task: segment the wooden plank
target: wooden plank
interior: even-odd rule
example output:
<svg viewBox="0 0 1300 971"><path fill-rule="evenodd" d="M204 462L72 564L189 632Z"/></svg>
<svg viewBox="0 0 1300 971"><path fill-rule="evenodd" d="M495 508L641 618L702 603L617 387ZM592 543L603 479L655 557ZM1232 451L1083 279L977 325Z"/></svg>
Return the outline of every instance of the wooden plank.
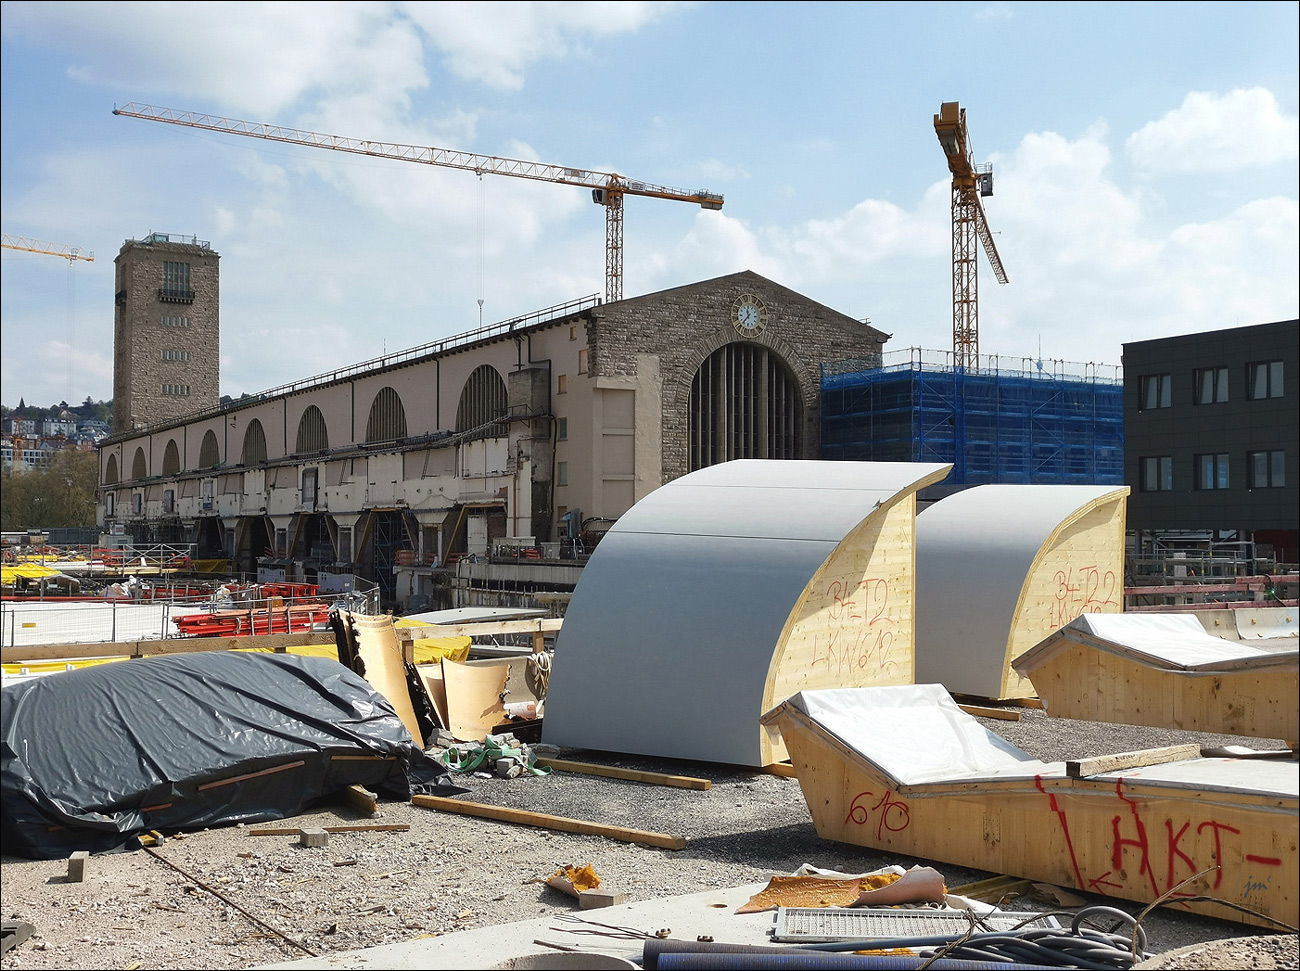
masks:
<svg viewBox="0 0 1300 971"><path fill-rule="evenodd" d="M569 772L696 790L707 790L711 788L711 781L707 779L620 768L589 763L547 758L539 758L535 760L536 765Z"/></svg>
<svg viewBox="0 0 1300 971"><path fill-rule="evenodd" d="M1021 721L1021 713L1017 711L973 705L960 704L961 710L973 716L1012 721Z"/></svg>
<svg viewBox="0 0 1300 971"><path fill-rule="evenodd" d="M295 633L236 637L199 637L99 643L73 643L8 647L0 648L0 663L20 663L26 661L113 657L136 657L197 652L214 650L265 649L282 652L291 647L330 644L336 643L332 631L308 631Z"/></svg>
<svg viewBox="0 0 1300 971"><path fill-rule="evenodd" d="M367 815L373 816L378 814L377 795L359 784L347 787L343 794L346 802L355 809Z"/></svg>
<svg viewBox="0 0 1300 971"><path fill-rule="evenodd" d="M767 765L763 768L766 773L786 778L797 778L797 774L794 766L787 762L778 762Z"/></svg>
<svg viewBox="0 0 1300 971"><path fill-rule="evenodd" d="M532 812L504 807L500 807L435 796L416 795L411 798L411 804L426 808L501 821L582 834L599 835L611 839L677 850L686 847L686 840L682 837Z"/></svg>
<svg viewBox="0 0 1300 971"><path fill-rule="evenodd" d="M995 904L1001 903L1006 897L1027 895L1032 890L1032 884L1029 880L1012 876L1003 875L948 889L949 893L960 896Z"/></svg>
<svg viewBox="0 0 1300 971"><path fill-rule="evenodd" d="M396 629L399 642L409 642L418 638L487 635L519 633L542 633L559 631L563 623L562 618L540 618L529 620L519 620L405 627Z"/></svg>
<svg viewBox="0 0 1300 971"><path fill-rule="evenodd" d="M353 824L316 827L328 833L371 832L406 832L410 830L410 824L394 824ZM294 827L254 827L245 829L246 836L297 836L303 833L305 829Z"/></svg>
<svg viewBox="0 0 1300 971"><path fill-rule="evenodd" d="M1196 744L1185 744L1116 754L1066 762L1067 774L1073 778L1083 778L1126 769L1197 758L1201 755L1200 746Z"/></svg>

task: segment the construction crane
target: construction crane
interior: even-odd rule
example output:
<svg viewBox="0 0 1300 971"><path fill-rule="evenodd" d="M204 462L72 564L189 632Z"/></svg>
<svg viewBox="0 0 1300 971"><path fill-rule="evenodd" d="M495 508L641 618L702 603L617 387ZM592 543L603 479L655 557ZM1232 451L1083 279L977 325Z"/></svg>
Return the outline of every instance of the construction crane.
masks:
<svg viewBox="0 0 1300 971"><path fill-rule="evenodd" d="M74 347L75 335L74 284L72 271L76 261L94 262L94 254L78 247L39 240L2 234L0 245L4 248L44 255L57 256L68 260L68 299L67 322L68 335L67 380L67 400L72 400Z"/></svg>
<svg viewBox="0 0 1300 971"><path fill-rule="evenodd" d="M70 266L73 261L82 260L89 262L93 262L95 258L93 253L88 253L77 247L3 234L2 241L3 248L25 251L45 255L58 256L69 260Z"/></svg>
<svg viewBox="0 0 1300 971"><path fill-rule="evenodd" d="M593 202L606 208L606 301L623 299L623 198L630 195L695 203L707 210L721 210L724 196L704 190L688 190L644 183L614 173L462 152L455 150L357 139L140 104L134 103L113 110L114 114L177 125L375 157L401 160L470 171L478 175L493 174L591 188Z"/></svg>
<svg viewBox="0 0 1300 971"><path fill-rule="evenodd" d="M974 239L978 236L998 282L1006 285L1008 280L986 219L980 198L993 195L992 165L975 166L971 151L965 111L957 102L942 103L940 113L933 116L935 132L947 159L952 178L952 279L954 367L975 370L979 365L978 318L978 265Z"/></svg>

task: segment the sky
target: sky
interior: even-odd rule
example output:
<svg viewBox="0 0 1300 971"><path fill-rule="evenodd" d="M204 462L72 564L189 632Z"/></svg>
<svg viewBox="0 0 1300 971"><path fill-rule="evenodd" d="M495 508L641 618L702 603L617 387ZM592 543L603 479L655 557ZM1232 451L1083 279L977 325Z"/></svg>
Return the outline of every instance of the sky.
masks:
<svg viewBox="0 0 1300 971"><path fill-rule="evenodd" d="M981 254L978 340L985 355L1120 365L1123 342L1297 318L1300 304L1299 7L1296 3L383 3L3 3L0 7L0 220L4 233L92 251L94 263L4 249L0 293L0 401L44 405L112 397L113 261L124 241L162 232L208 240L221 257L221 393L248 394L605 291L605 214L584 188L336 152L113 115L132 102L331 134L611 172L642 182L724 194L720 212L672 199L625 199L624 293L628 298L748 269L890 334L885 351L952 350L950 176L932 122L944 101L965 107L975 162L993 164L995 194L983 206L1010 282L999 286Z"/></svg>

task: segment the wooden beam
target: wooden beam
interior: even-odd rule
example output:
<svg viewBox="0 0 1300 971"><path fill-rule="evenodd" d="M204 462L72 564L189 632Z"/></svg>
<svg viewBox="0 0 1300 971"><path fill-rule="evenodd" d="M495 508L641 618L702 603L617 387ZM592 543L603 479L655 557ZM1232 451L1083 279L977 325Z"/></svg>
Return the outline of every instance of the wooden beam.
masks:
<svg viewBox="0 0 1300 971"><path fill-rule="evenodd" d="M411 797L411 804L426 808L501 821L582 834L599 835L611 839L677 850L686 847L686 840L682 837L562 817L435 796L415 795Z"/></svg>
<svg viewBox="0 0 1300 971"><path fill-rule="evenodd" d="M696 790L707 790L711 788L711 781L707 779L620 768L589 763L547 758L539 758L534 761L536 765L569 772Z"/></svg>
<svg viewBox="0 0 1300 971"><path fill-rule="evenodd" d="M496 634L510 634L525 633L540 634L559 631L563 622L562 618L538 618L536 619L419 626L397 628L396 632L400 642L409 642L416 639L461 636L488 636Z"/></svg>
<svg viewBox="0 0 1300 971"><path fill-rule="evenodd" d="M406 832L410 830L410 824L350 824L344 825L316 827L328 833L369 832ZM303 833L305 829L294 827L252 827L245 830L246 836L297 836Z"/></svg>
<svg viewBox="0 0 1300 971"><path fill-rule="evenodd" d="M29 661L115 657L137 657L209 651L259 648L282 652L291 647L330 644L336 643L332 631L305 631L293 633L236 637L194 637L99 643L79 643L5 647L0 649L0 662L8 664Z"/></svg>
<svg viewBox="0 0 1300 971"><path fill-rule="evenodd" d="M1086 778L1097 775L1126 769L1192 759L1201 757L1200 746L1196 744L1185 744L1116 754L1066 762L1067 774L1073 778Z"/></svg>
<svg viewBox="0 0 1300 971"><path fill-rule="evenodd" d="M973 716L1012 721L1020 721L1022 716L1019 711L964 704L959 704L961 710Z"/></svg>
<svg viewBox="0 0 1300 971"><path fill-rule="evenodd" d="M343 793L345 801L356 810L368 816L374 816L378 814L377 795L373 792L358 784L347 787Z"/></svg>
<svg viewBox="0 0 1300 971"><path fill-rule="evenodd" d="M776 762L768 765L764 767L763 771L770 774L786 778L797 778L797 773L793 766L787 762Z"/></svg>

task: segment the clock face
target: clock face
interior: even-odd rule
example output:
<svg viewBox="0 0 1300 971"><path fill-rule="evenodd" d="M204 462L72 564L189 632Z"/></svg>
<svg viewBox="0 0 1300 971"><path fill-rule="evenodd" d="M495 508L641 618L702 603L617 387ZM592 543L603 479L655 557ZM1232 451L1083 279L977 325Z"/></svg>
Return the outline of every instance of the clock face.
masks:
<svg viewBox="0 0 1300 971"><path fill-rule="evenodd" d="M736 330L743 335L751 337L761 333L766 327L768 316L767 310L759 299L751 294L742 294L733 305L733 324Z"/></svg>

